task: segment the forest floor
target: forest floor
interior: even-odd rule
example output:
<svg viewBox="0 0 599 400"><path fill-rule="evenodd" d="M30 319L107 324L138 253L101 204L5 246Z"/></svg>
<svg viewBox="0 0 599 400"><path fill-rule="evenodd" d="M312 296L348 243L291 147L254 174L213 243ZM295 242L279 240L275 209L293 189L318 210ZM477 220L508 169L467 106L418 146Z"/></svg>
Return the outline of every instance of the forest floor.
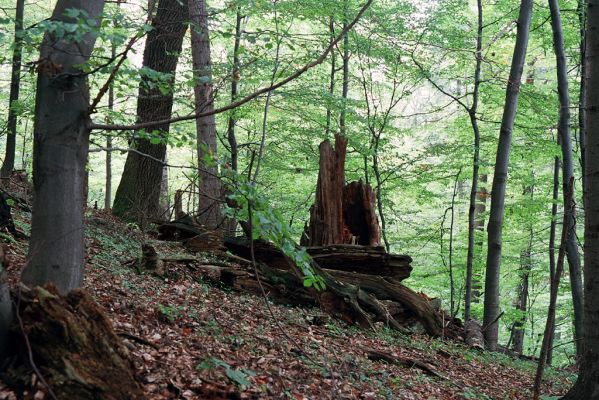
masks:
<svg viewBox="0 0 599 400"><path fill-rule="evenodd" d="M143 235L134 227L98 211L88 211L86 216L88 253L85 287L105 309L130 351L148 399L357 399L530 399L535 363L466 347L460 343L416 335L407 336L381 326L378 332L367 331L323 315L317 308L300 308L266 303L262 297L235 292L227 288L213 285L195 275L190 267L182 263L170 265L167 275L161 278L148 274L139 274L131 260L138 256ZM366 355L369 348L429 364L441 376L431 376L422 370L368 359ZM10 280L15 283L24 264L27 247L27 241L15 241L3 235L7 248ZM546 400L565 392L574 378L570 372L549 369L543 391ZM15 221L19 229L29 233L28 215L18 212ZM9 389L0 382L0 399L14 398Z"/></svg>

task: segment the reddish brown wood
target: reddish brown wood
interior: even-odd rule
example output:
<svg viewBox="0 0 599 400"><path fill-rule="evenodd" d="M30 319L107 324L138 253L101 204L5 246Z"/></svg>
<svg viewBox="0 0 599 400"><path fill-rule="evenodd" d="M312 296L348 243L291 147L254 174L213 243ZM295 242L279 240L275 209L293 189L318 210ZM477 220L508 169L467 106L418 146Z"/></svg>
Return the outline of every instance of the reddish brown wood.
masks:
<svg viewBox="0 0 599 400"><path fill-rule="evenodd" d="M327 139L320 144L320 160L315 202L310 211L309 238L309 245L316 246L343 243L343 229L342 198L344 182L344 171L347 143L347 139L335 135L335 149Z"/></svg>
<svg viewBox="0 0 599 400"><path fill-rule="evenodd" d="M315 202L310 211L310 222L302 238L302 245L311 246L322 246L342 244L373 246L379 246L381 236L376 211L376 197L370 185L360 182L352 182L346 185L344 171L347 142L343 137L335 136L335 149L328 140L321 143L320 148L320 160Z"/></svg>
<svg viewBox="0 0 599 400"><path fill-rule="evenodd" d="M343 215L344 223L351 236L349 238L345 237L343 243L358 244L368 246L379 246L381 243L381 236L380 229L376 213L376 198L373 190L368 184L364 184L361 180L357 182L351 182L343 188Z"/></svg>

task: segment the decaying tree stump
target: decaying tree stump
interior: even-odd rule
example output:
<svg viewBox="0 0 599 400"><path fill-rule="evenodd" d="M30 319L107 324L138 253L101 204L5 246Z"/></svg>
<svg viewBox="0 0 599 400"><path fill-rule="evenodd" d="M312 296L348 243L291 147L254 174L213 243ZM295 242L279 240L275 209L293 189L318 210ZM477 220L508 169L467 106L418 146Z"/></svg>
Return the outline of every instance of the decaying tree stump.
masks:
<svg viewBox="0 0 599 400"><path fill-rule="evenodd" d="M29 358L33 359L36 366L58 399L143 399L143 392L134 375L135 367L121 341L114 332L110 321L99 306L83 290L74 290L65 296L59 295L55 287L49 285L43 288L37 287L31 290L25 287L21 287L18 314L20 321L14 328L15 347L20 347L20 354L24 355L25 365L29 364ZM2 379L19 375L9 370ZM28 343L23 339L26 333Z"/></svg>
<svg viewBox="0 0 599 400"><path fill-rule="evenodd" d="M369 246L379 246L381 235L376 212L376 198L371 186L360 181L345 185L345 178L344 171L347 140L339 136L335 136L335 149L328 140L322 142L320 146L320 159L315 201L310 210L310 219L300 244L307 246L324 246L336 244L349 244Z"/></svg>
<svg viewBox="0 0 599 400"><path fill-rule="evenodd" d="M310 218L308 240L307 245L318 246L343 243L344 226L343 221L343 201L344 171L347 143L347 139L337 135L335 139L335 149L327 139L321 143L319 148L320 152L319 171L317 183L315 203L310 210Z"/></svg>
<svg viewBox="0 0 599 400"><path fill-rule="evenodd" d="M368 184L364 184L361 180L357 182L352 182L343 187L343 197L342 201L343 219L346 229L343 239L343 243L357 244L367 246L379 246L381 242L381 234L376 212L376 198L373 190Z"/></svg>

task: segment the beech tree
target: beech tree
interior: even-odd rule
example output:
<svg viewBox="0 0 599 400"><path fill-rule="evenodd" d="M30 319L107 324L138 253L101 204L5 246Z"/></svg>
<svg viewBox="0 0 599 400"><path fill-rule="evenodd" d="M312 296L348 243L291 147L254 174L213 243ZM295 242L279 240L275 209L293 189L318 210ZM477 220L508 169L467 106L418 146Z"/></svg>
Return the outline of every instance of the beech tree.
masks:
<svg viewBox="0 0 599 400"><path fill-rule="evenodd" d="M218 176L215 161L217 154L217 141L215 117L213 113L196 119L199 189L199 198L198 221L207 227L213 229L220 228L223 222L220 207L222 193L221 184ZM191 42L193 67L195 82L194 88L196 112L210 112L214 110L210 47L210 42L206 2L202 0L188 0L191 25Z"/></svg>
<svg viewBox="0 0 599 400"><path fill-rule="evenodd" d="M0 170L0 178L7 178L14 169L17 131L17 103L19 99L21 68L23 41L22 37L23 21L25 0L17 0L16 5L15 26L14 45L11 72L11 79L9 101L9 106L7 126L7 137L4 161Z"/></svg>
<svg viewBox="0 0 599 400"><path fill-rule="evenodd" d="M171 116L173 104L173 95L172 86L184 36L187 29L188 13L187 5L178 0L160 0L157 5L156 15L152 20L152 29L148 34L145 46L142 72L145 71L140 84L137 105L137 116L140 123L167 120ZM135 219L143 225L148 218L161 218L160 193L166 149L166 141L170 126L169 122L150 125L143 130L138 130L129 144L135 151L129 152L113 204L113 214ZM156 73L168 78L166 82L167 88L158 83L150 85Z"/></svg>
<svg viewBox="0 0 599 400"><path fill-rule="evenodd" d="M585 114L586 136L585 159L585 213L584 258L584 309L582 335L584 343L577 382L564 398L566 400L599 400L599 328L599 262L599 63L597 58L599 54L599 3L593 0L589 0L587 4L586 41L585 61L587 73L585 83L585 101L586 105Z"/></svg>
<svg viewBox="0 0 599 400"><path fill-rule="evenodd" d="M502 233L505 204L505 198L510 150L512 139L512 135L518 102L518 97L528 44L529 31L533 5L532 0L522 0L517 23L517 32L516 39L506 93L505 105L502 118L492 186L490 213L488 227L488 248L486 270L483 323L485 327L484 335L487 347L491 350L496 350L498 339L499 300L499 288L502 242Z"/></svg>
<svg viewBox="0 0 599 400"><path fill-rule="evenodd" d="M580 261L576 236L576 217L575 208L566 205L566 191L568 183L574 175L574 161L570 129L570 106L568 76L561 17L557 0L549 0L554 49L556 57L559 109L558 135L560 139L562 152L562 184L564 195L564 209L567 214L568 226L563 228L570 231L567 237L566 253L568 261L574 312L574 334L577 353L580 357L582 345L582 339L580 335L582 331L583 309L583 291L580 267Z"/></svg>
<svg viewBox="0 0 599 400"><path fill-rule="evenodd" d="M34 152L33 175L34 198L30 242L27 264L22 276L23 282L30 285L42 285L51 281L63 293L81 286L83 282L85 248L83 223L84 201L84 181L89 146L90 124L89 95L86 74L79 68L89 60L96 40L93 24L89 32L76 40L73 36L47 31L44 36L37 65L37 79L34 130ZM97 20L103 12L104 1L59 0L54 9L51 20L57 23L76 23L78 12L85 12L87 22Z"/></svg>

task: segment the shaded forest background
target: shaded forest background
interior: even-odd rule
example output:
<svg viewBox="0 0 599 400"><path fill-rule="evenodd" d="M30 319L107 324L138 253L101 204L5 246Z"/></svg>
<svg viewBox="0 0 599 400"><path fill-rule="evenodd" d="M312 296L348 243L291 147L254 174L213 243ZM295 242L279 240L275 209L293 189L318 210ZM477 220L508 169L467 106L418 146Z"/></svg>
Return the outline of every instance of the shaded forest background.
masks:
<svg viewBox="0 0 599 400"><path fill-rule="evenodd" d="M299 241L309 216L318 174L319 142L343 131L348 139L346 179L370 182L377 194L384 243L392 252L412 255L415 268L407 285L441 299L452 315L462 316L468 237L468 209L472 173L473 135L470 116L460 102L471 106L475 79L477 8L473 2L449 1L426 2L375 1L357 25L322 63L288 84L238 108L216 115L217 151L221 170L232 166L231 128L237 144L238 171L244 175L251 168L259 191L279 210ZM557 143L558 97L549 9L542 5L535 9L515 126L506 200L501 281L500 342L514 344L514 326L522 323L524 354L539 354L549 292L550 235L552 220L561 221L562 203L558 199L556 218L551 218L554 193L554 165L561 152ZM352 1L256 1L210 2L208 10L215 109L224 106L286 76L319 56L361 5ZM175 78L142 66L148 2L129 1L124 4L109 3L88 71L92 100L110 75L106 60L125 51L131 37L139 36L114 80L114 103L111 110L104 98L92 117L95 124L134 124L139 82L143 78L155 91L174 94L173 116L188 116L195 108L193 88L207 76L194 77L189 31L185 34ZM480 172L474 259L475 293L472 315L482 320L482 299L476 299L483 286L487 244L485 228L497 141L515 36L518 5L506 1L483 5L485 23L482 37L480 96L476 115L480 129ZM50 0L25 4L21 98L11 106L18 114L15 168L32 171L32 139L36 70L42 33L54 25L47 21L54 5ZM103 208L116 193L133 131L92 131L87 206ZM173 207L176 190L194 191L198 181L194 166L198 165L195 121L172 123L167 137L145 132L151 144L168 144L163 204ZM561 2L570 91L576 178L581 176L578 113L581 66L581 4L574 1ZM8 100L14 29L13 2L0 1L0 86L2 141L7 137ZM557 364L571 364L576 354L572 331L572 298L568 279L563 279L559 295L554 359ZM185 194L183 202L186 212L196 210L197 195ZM343 92L343 57L349 57L347 97ZM576 205L582 205L580 179L576 180ZM111 167L111 186L106 185L108 155ZM78 28L85 30L88 25L84 17L78 16ZM528 287L528 295L522 300L522 286Z"/></svg>

